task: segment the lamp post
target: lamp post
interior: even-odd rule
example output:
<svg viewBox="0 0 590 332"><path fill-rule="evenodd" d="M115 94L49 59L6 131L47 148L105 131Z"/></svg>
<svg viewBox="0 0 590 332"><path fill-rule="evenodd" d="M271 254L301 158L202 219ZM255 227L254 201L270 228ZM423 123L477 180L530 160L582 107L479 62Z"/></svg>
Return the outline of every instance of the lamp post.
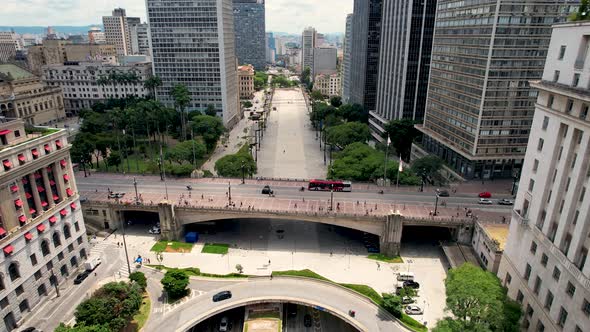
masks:
<svg viewBox="0 0 590 332"><path fill-rule="evenodd" d="M242 184L245 184L245 172L244 174L245 168L245 164L243 160L241 163L242 179Z"/></svg>
<svg viewBox="0 0 590 332"><path fill-rule="evenodd" d="M513 182L512 186L511 195L514 196L517 189L517 186L519 177L519 173L516 169L513 173Z"/></svg>
<svg viewBox="0 0 590 332"><path fill-rule="evenodd" d="M228 182L228 205L231 205L232 204L231 193L231 182Z"/></svg>
<svg viewBox="0 0 590 332"><path fill-rule="evenodd" d="M438 215L437 214L438 202L439 198L439 194L438 189L435 195L435 205L434 216Z"/></svg>
<svg viewBox="0 0 590 332"><path fill-rule="evenodd" d="M135 177L134 176L133 181L135 192L136 205L137 203L138 205L140 201L139 200L138 192L137 187L137 182Z"/></svg>
<svg viewBox="0 0 590 332"><path fill-rule="evenodd" d="M330 211L333 211L333 185L331 185L330 188Z"/></svg>
<svg viewBox="0 0 590 332"><path fill-rule="evenodd" d="M53 280L53 284L55 288L56 292L56 296L59 297L60 297L60 292L58 286L58 280L53 271L53 268L50 269L51 275L51 280Z"/></svg>
<svg viewBox="0 0 590 332"><path fill-rule="evenodd" d="M127 245L126 247L125 229L123 221L119 213L117 213L119 220L121 224L123 241L125 253L126 260L128 269L128 273L131 274L131 272L128 254Z"/></svg>

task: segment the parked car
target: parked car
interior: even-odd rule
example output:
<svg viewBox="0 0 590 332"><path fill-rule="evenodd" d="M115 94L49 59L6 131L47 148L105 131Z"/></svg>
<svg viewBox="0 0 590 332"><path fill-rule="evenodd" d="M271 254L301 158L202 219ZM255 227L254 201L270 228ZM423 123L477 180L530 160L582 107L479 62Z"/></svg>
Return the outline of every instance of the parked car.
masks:
<svg viewBox="0 0 590 332"><path fill-rule="evenodd" d="M479 195L480 198L491 198L492 196L493 195L489 192L480 192Z"/></svg>
<svg viewBox="0 0 590 332"><path fill-rule="evenodd" d="M489 199L484 198L480 198L479 202L478 203L478 204L489 205L494 203Z"/></svg>
<svg viewBox="0 0 590 332"><path fill-rule="evenodd" d="M155 227L151 229L147 232L150 234L161 234L161 230L162 229Z"/></svg>
<svg viewBox="0 0 590 332"><path fill-rule="evenodd" d="M501 205L512 205L515 203L511 200L507 199L500 199L502 200L498 200L498 204Z"/></svg>
<svg viewBox="0 0 590 332"><path fill-rule="evenodd" d="M267 186L264 186L262 190L262 194L267 194L267 195L271 193L272 191L270 187L271 186L265 185Z"/></svg>
<svg viewBox="0 0 590 332"><path fill-rule="evenodd" d="M408 288L412 288L417 289L421 286L420 285L418 282L411 280L407 280L403 282L403 287Z"/></svg>
<svg viewBox="0 0 590 332"><path fill-rule="evenodd" d="M367 247L367 252L370 253L378 253L381 251L377 248L372 246L368 246L370 247Z"/></svg>
<svg viewBox="0 0 590 332"><path fill-rule="evenodd" d="M416 305L409 305L405 307L405 313L409 315L418 315L423 314L423 310L419 307Z"/></svg>
<svg viewBox="0 0 590 332"><path fill-rule="evenodd" d="M307 327L311 327L312 325L312 320L311 315L307 314L304 317L304 326Z"/></svg>
<svg viewBox="0 0 590 332"><path fill-rule="evenodd" d="M289 316L294 317L297 315L297 305L295 304L293 304L289 303L287 309Z"/></svg>
<svg viewBox="0 0 590 332"><path fill-rule="evenodd" d="M225 315L221 320L220 322L219 329L220 332L224 332L228 331L228 319Z"/></svg>
<svg viewBox="0 0 590 332"><path fill-rule="evenodd" d="M86 197L80 197L79 201L81 202L79 203L84 203L88 201L88 198Z"/></svg>
<svg viewBox="0 0 590 332"><path fill-rule="evenodd" d="M438 196L441 197L449 197L450 195L448 191L446 190L442 190L438 189L437 192Z"/></svg>
<svg viewBox="0 0 590 332"><path fill-rule="evenodd" d="M409 297L408 298L407 296L402 298L402 304L410 304L415 302L413 298Z"/></svg>
<svg viewBox="0 0 590 332"><path fill-rule="evenodd" d="M222 291L214 295L213 296L212 298L213 302L219 302L224 300L229 299L232 297L232 293L229 291Z"/></svg>
<svg viewBox="0 0 590 332"><path fill-rule="evenodd" d="M90 272L91 271L85 270L76 277L74 281L74 284L79 284L81 283L89 276Z"/></svg>
<svg viewBox="0 0 590 332"><path fill-rule="evenodd" d="M119 193L121 192L115 193L116 192L112 192L108 194L108 198L121 198L126 194L124 193Z"/></svg>

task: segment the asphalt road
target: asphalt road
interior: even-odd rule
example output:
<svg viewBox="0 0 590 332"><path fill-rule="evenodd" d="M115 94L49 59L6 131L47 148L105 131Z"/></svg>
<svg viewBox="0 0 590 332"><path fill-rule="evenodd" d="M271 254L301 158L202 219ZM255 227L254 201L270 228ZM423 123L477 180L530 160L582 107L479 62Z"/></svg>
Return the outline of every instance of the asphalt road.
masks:
<svg viewBox="0 0 590 332"><path fill-rule="evenodd" d="M398 204L421 205L435 205L435 192L410 192L404 191L380 194L376 191L369 191L355 188L353 183L353 192L334 192L334 199L339 201L385 203L394 202ZM258 181L260 182L248 181L245 185L238 179L234 179L231 188L232 195L244 197L261 197L262 187L267 183L273 183L272 188L277 198L294 199L330 199L330 192L300 191L300 188L288 182ZM117 192L126 192L126 198L134 197L135 193L132 177L109 176L101 174L97 176L85 177L77 176L76 179L79 192L96 191L107 193L107 189ZM190 184L192 188L192 195L224 195L228 190L228 184L222 183L197 181L189 179L176 180L169 178L166 182L168 194L174 196L188 193L186 186ZM439 202L446 201L447 207L463 207L500 212L509 212L511 207L494 204L490 205L478 205L479 198L473 195L458 194L450 197L440 197ZM163 193L167 190L163 182L158 177L148 176L138 176L137 181L137 189L139 193ZM507 195L493 198L494 203L497 198L506 198Z"/></svg>
<svg viewBox="0 0 590 332"><path fill-rule="evenodd" d="M275 277L272 281L266 278L259 278L225 287L218 290L230 290L233 295L231 299L219 302L212 302L211 297L217 290L194 297L158 319L150 319L145 327L145 331L187 331L198 321L213 315L218 312L256 301L267 300L283 300L304 303L317 307L322 311L329 311L344 318L351 319L348 315L348 310L352 309L356 311L356 315L352 323L362 331L386 331L390 332L405 331L397 321L390 320L384 312L365 298L334 285L318 281L289 278L279 278Z"/></svg>

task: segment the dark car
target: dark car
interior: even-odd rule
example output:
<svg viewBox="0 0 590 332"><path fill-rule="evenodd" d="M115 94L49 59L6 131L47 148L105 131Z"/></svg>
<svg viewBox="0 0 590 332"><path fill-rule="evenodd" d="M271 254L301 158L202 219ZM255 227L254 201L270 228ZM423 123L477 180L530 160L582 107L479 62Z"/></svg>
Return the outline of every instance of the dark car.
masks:
<svg viewBox="0 0 590 332"><path fill-rule="evenodd" d="M74 284L79 284L83 282L88 276L91 273L88 271L84 271L77 276L74 281Z"/></svg>
<svg viewBox="0 0 590 332"><path fill-rule="evenodd" d="M312 325L312 319L310 315L308 314L307 313L304 317L304 326L307 327L311 327Z"/></svg>
<svg viewBox="0 0 590 332"><path fill-rule="evenodd" d="M370 246L371 247L367 247L368 254L369 253L378 253L381 251L378 248Z"/></svg>
<svg viewBox="0 0 590 332"><path fill-rule="evenodd" d="M288 312L289 316L294 317L297 315L297 305L293 304L288 304Z"/></svg>
<svg viewBox="0 0 590 332"><path fill-rule="evenodd" d="M411 288L418 289L420 286L421 285L417 282L409 280L407 280L403 282L403 287L407 288Z"/></svg>
<svg viewBox="0 0 590 332"><path fill-rule="evenodd" d="M223 291L213 295L212 299L214 303L215 302L219 302L224 300L229 299L232 297L232 293L229 291Z"/></svg>
<svg viewBox="0 0 590 332"><path fill-rule="evenodd" d="M270 186L266 185L267 186L264 186L262 190L262 194L267 194L267 195L271 193L272 192Z"/></svg>
<svg viewBox="0 0 590 332"><path fill-rule="evenodd" d="M446 190L437 190L437 193L439 197L449 197L450 195L448 191Z"/></svg>
<svg viewBox="0 0 590 332"><path fill-rule="evenodd" d="M23 332L42 332L42 331L37 329L33 327L30 327L26 328L20 331Z"/></svg>

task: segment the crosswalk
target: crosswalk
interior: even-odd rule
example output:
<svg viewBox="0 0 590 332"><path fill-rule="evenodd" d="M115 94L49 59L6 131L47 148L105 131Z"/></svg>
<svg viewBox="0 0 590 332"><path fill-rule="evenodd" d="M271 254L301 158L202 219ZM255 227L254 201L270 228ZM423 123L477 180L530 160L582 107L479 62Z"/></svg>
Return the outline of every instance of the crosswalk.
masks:
<svg viewBox="0 0 590 332"><path fill-rule="evenodd" d="M90 252L90 256L96 256L101 257L104 252L106 248L115 246L116 245L108 241L98 241L94 240L97 242L91 242ZM129 278L129 273L127 265L123 257L123 263L120 267L115 273L115 277L120 278ZM133 263L131 266L131 272L135 272L136 269Z"/></svg>

